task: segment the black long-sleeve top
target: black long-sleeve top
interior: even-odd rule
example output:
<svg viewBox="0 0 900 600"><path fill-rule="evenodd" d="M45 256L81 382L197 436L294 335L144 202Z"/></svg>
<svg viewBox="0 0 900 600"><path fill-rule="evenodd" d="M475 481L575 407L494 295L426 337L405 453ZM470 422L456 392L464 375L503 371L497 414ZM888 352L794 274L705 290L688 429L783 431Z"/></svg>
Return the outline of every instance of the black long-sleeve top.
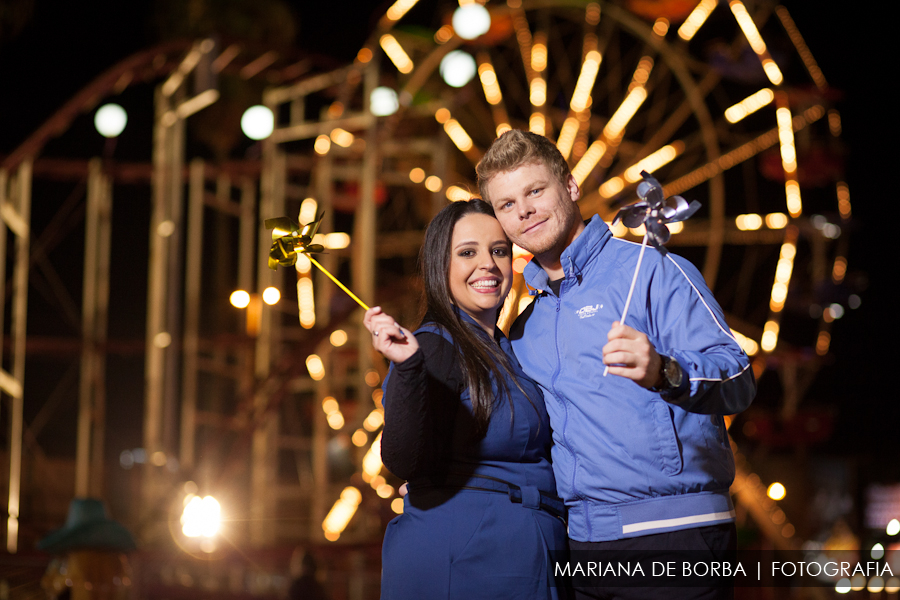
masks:
<svg viewBox="0 0 900 600"><path fill-rule="evenodd" d="M424 475L440 472L449 458L454 425L460 405L460 394L466 388L458 353L451 343L436 333L420 332L415 335L421 348L407 360L395 364L385 388L385 397L390 398L390 409L385 411L385 420L381 445L382 460L386 467L399 478L408 480Z"/></svg>
<svg viewBox="0 0 900 600"><path fill-rule="evenodd" d="M487 429L478 426L472 413L467 386L462 374L461 359L453 342L442 336L439 326L427 322L416 334L421 349L401 364L395 364L385 386L385 425L382 437L382 461L398 477L412 481L422 478L435 482L450 474L477 474L503 480L521 486L533 486L543 490L555 489L550 459L551 431L540 388L522 372L507 338L496 328L492 337L506 357L513 371L505 376L502 385L494 382L495 391L506 388L502 398L494 399ZM473 328L478 326L467 314L461 313L461 319Z"/></svg>

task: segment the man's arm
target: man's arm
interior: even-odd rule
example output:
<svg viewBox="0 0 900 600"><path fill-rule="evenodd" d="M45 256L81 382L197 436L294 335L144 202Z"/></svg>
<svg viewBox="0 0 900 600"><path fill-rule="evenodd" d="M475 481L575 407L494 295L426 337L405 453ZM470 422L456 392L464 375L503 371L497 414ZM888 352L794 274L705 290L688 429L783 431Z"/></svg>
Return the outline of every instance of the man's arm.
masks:
<svg viewBox="0 0 900 600"><path fill-rule="evenodd" d="M659 389L664 399L690 412L709 414L735 414L747 408L755 394L755 380L747 357L733 337L725 322L721 309L698 272L689 262L668 253L649 277L646 320L647 333L616 323L609 334L609 342L603 347L604 362L610 366L609 373L630 379L645 389ZM674 359L678 366L669 365L668 373L676 373L674 382L668 381L663 372L666 361L661 355Z"/></svg>

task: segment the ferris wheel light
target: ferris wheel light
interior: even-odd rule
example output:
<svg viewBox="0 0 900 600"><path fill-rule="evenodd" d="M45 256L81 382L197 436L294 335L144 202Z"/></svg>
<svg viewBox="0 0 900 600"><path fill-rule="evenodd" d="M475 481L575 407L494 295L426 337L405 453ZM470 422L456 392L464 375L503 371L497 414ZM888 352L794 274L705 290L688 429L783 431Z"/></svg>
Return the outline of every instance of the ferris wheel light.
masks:
<svg viewBox="0 0 900 600"><path fill-rule="evenodd" d="M586 108L597 76L602 59L601 53L595 50L591 50L586 55L582 64L578 79L570 103L571 109L576 112L580 112Z"/></svg>
<svg viewBox="0 0 900 600"><path fill-rule="evenodd" d="M845 182L839 181L836 186L839 211L842 219L849 219L852 213L848 186Z"/></svg>
<svg viewBox="0 0 900 600"><path fill-rule="evenodd" d="M587 177L597 164L606 152L608 146L603 140L595 140L572 170L572 174L579 186L583 184Z"/></svg>
<svg viewBox="0 0 900 600"><path fill-rule="evenodd" d="M481 62L478 67L479 77L481 81L486 99L491 105L498 105L502 99L502 94L498 82L495 71L491 63L486 59Z"/></svg>
<svg viewBox="0 0 900 600"><path fill-rule="evenodd" d="M453 87L460 88L464 86L475 76L477 69L475 59L469 54L463 51L456 50L447 54L442 60L440 64L440 72L441 76L447 84Z"/></svg>
<svg viewBox="0 0 900 600"><path fill-rule="evenodd" d="M385 34L380 39L380 44L385 53L400 73L407 74L413 70L414 64L408 55L395 37L389 34Z"/></svg>
<svg viewBox="0 0 900 600"><path fill-rule="evenodd" d="M766 352L770 352L774 350L777 345L778 337L780 328L778 322L773 320L770 320L766 322L760 344L761 348Z"/></svg>
<svg viewBox="0 0 900 600"><path fill-rule="evenodd" d="M399 108L399 99L396 91L390 88L381 86L374 89L370 95L370 111L376 116L388 116L394 114Z"/></svg>
<svg viewBox="0 0 900 600"><path fill-rule="evenodd" d="M680 37L686 41L690 41L698 30L703 24L711 12L717 5L717 0L702 0L689 15L677 32Z"/></svg>
<svg viewBox="0 0 900 600"><path fill-rule="evenodd" d="M543 106L546 102L546 97L547 93L546 88L547 86L546 81L542 76L538 76L531 80L530 89L530 101L533 107L538 107Z"/></svg>
<svg viewBox="0 0 900 600"><path fill-rule="evenodd" d="M560 129L560 133L557 142L557 148L566 160L571 153L580 125L578 118L573 116L567 117Z"/></svg>
<svg viewBox="0 0 900 600"><path fill-rule="evenodd" d="M771 103L775 97L774 92L768 88L764 88L727 109L724 114L725 118L731 123L736 123L748 115Z"/></svg>
<svg viewBox="0 0 900 600"><path fill-rule="evenodd" d="M632 89L628 94L619 107L611 117L603 131L604 138L611 140L617 139L622 133L628 123L637 111L647 96L646 88L639 86Z"/></svg>
<svg viewBox="0 0 900 600"><path fill-rule="evenodd" d="M392 21L397 21L411 9L419 0L398 0L386 11L386 17Z"/></svg>
<svg viewBox="0 0 900 600"><path fill-rule="evenodd" d="M472 3L460 7L454 11L452 18L452 24L455 32L462 38L468 40L474 39L482 35L488 31L491 23L490 14L484 6L476 3Z"/></svg>
<svg viewBox="0 0 900 600"><path fill-rule="evenodd" d="M529 119L529 131L542 136L546 135L546 120L545 115L540 112L533 111Z"/></svg>
<svg viewBox="0 0 900 600"><path fill-rule="evenodd" d="M749 356L753 356L757 354L759 350L759 346L755 341L732 329L731 330L732 334L745 353Z"/></svg>
<svg viewBox="0 0 900 600"><path fill-rule="evenodd" d="M110 138L118 137L124 129L127 123L127 113L119 104L110 103L99 108L95 114L94 122L96 130L105 137Z"/></svg>
<svg viewBox="0 0 900 600"><path fill-rule="evenodd" d="M548 56L546 41L546 33L542 32L539 32L534 35L531 51L531 66L533 70L539 73L544 71L546 69Z"/></svg>
<svg viewBox="0 0 900 600"><path fill-rule="evenodd" d="M769 80L775 85L781 84L783 80L783 76L780 70L769 54L766 45L761 36L753 20L741 0L730 0L729 5L740 27L754 52L759 56L765 73Z"/></svg>
<svg viewBox="0 0 900 600"><path fill-rule="evenodd" d="M272 133L274 129L274 115L270 108L260 105L256 105L247 109L244 113L241 119L241 126L242 130L247 137L254 140L262 140L268 138Z"/></svg>
<svg viewBox="0 0 900 600"><path fill-rule="evenodd" d="M472 149L474 144L471 138L457 120L452 118L450 112L445 108L440 108L435 113L435 119L442 124L447 135L460 151L467 152Z"/></svg>
<svg viewBox="0 0 900 600"><path fill-rule="evenodd" d="M673 160L684 151L685 145L681 140L676 141L657 150L626 170L624 174L624 179L630 183L634 183L641 180L641 171L647 171L652 173L664 166Z"/></svg>
<svg viewBox="0 0 900 600"><path fill-rule="evenodd" d="M762 55L767 49L766 45L761 36L752 18L743 3L739 0L730 0L729 5L740 27L748 41L751 47L758 55Z"/></svg>

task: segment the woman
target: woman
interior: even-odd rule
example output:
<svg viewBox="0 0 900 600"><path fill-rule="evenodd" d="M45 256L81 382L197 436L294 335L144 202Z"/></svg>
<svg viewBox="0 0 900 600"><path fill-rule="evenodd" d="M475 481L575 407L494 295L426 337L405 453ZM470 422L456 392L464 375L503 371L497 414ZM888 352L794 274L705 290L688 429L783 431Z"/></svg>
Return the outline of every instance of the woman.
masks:
<svg viewBox="0 0 900 600"><path fill-rule="evenodd" d="M448 205L428 226L421 257L427 312L415 336L376 307L366 312L365 323L372 335L374 347L394 363L384 386L385 423L382 439L382 459L391 472L409 482L409 491L404 500L404 513L388 525L383 546L382 598L386 600L414 599L527 598L560 598L564 588L555 586L551 552L565 552L566 536L562 502L555 497L555 484L549 459L551 431L540 391L523 373L505 336L496 328L497 315L512 284L511 245L487 203L475 200Z"/></svg>

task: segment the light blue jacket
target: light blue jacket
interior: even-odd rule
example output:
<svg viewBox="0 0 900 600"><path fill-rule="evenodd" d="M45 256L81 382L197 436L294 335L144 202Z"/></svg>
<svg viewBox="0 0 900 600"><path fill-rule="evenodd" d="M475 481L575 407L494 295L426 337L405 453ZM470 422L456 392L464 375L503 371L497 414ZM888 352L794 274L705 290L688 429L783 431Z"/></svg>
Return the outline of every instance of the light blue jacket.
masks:
<svg viewBox="0 0 900 600"><path fill-rule="evenodd" d="M603 376L602 350L613 322L620 319L641 246L613 237L605 223L596 215L560 257L565 273L558 298L550 289L547 273L533 260L525 269L525 277L535 299L514 324L509 337L523 370L541 386L553 430L552 459L559 493L569 510L569 538L580 541L606 541L729 522L735 518L729 490L734 477L734 464L723 416L747 409L755 393L755 383L748 359L726 325L723 314L699 272L683 258L647 247L625 324L645 333L658 352L678 359L687 380L674 396L665 398L620 376Z"/></svg>

